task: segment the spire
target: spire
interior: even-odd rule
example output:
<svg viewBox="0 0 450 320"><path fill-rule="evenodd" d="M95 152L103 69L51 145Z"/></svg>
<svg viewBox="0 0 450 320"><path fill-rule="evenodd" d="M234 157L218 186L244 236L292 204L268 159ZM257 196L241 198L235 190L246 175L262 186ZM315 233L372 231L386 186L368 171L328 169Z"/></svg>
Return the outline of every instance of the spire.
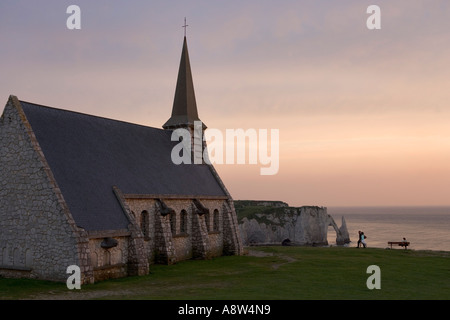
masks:
<svg viewBox="0 0 450 320"><path fill-rule="evenodd" d="M192 77L189 57L186 37L184 37L184 41L179 69L177 82L173 106L171 118L163 125L163 129L170 129L190 127L194 127L194 121L200 121L198 115L194 89ZM203 123L203 129L207 128Z"/></svg>

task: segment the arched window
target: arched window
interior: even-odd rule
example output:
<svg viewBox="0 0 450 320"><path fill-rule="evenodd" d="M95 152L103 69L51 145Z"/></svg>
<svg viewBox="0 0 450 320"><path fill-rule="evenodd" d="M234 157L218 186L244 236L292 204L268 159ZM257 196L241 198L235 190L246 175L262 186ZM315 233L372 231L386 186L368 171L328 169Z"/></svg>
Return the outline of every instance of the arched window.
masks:
<svg viewBox="0 0 450 320"><path fill-rule="evenodd" d="M216 209L215 208L213 215L213 230L217 232L220 231L220 214L218 210Z"/></svg>
<svg viewBox="0 0 450 320"><path fill-rule="evenodd" d="M186 210L182 210L180 216L180 233L187 233L187 214Z"/></svg>
<svg viewBox="0 0 450 320"><path fill-rule="evenodd" d="M140 221L142 233L143 233L145 241L146 240L148 240L150 236L149 227L149 214L147 211L143 211L141 214L141 221Z"/></svg>

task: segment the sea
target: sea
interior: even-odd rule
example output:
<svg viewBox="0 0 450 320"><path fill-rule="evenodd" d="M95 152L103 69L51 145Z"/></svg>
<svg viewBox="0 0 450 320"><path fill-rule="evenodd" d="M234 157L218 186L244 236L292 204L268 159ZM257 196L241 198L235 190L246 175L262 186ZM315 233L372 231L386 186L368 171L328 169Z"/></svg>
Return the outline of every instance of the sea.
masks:
<svg viewBox="0 0 450 320"><path fill-rule="evenodd" d="M408 249L421 250L450 251L450 206L435 207L328 207L328 213L332 216L339 228L342 222L342 217L344 217L350 236L351 243L347 246L356 246L358 239L358 231L363 231L367 238L366 241L368 247L381 248L389 248L388 241L400 241L404 238L411 243ZM336 245L336 234L333 228L329 226L328 233L328 239L329 245ZM402 247L397 246L393 246L393 249L402 249Z"/></svg>

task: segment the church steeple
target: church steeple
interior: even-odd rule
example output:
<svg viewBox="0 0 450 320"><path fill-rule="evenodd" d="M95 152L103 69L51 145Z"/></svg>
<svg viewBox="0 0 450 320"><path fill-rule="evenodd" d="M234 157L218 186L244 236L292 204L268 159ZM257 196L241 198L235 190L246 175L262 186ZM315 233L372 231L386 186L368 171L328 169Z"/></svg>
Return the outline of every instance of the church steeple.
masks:
<svg viewBox="0 0 450 320"><path fill-rule="evenodd" d="M177 82L173 106L171 118L163 125L163 129L189 128L193 128L194 124L194 121L200 121L198 115L194 89L187 44L186 36L185 35L179 69ZM207 128L203 123L203 129Z"/></svg>

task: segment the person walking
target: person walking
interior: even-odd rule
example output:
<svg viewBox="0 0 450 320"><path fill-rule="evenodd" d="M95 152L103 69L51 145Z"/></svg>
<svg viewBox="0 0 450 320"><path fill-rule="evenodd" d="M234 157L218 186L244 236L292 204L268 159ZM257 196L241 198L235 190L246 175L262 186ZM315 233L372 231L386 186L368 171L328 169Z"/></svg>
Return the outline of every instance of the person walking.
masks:
<svg viewBox="0 0 450 320"><path fill-rule="evenodd" d="M366 248L367 244L366 245L365 239L367 238L364 233L365 232L361 232L361 235L360 240L363 245L363 248Z"/></svg>

